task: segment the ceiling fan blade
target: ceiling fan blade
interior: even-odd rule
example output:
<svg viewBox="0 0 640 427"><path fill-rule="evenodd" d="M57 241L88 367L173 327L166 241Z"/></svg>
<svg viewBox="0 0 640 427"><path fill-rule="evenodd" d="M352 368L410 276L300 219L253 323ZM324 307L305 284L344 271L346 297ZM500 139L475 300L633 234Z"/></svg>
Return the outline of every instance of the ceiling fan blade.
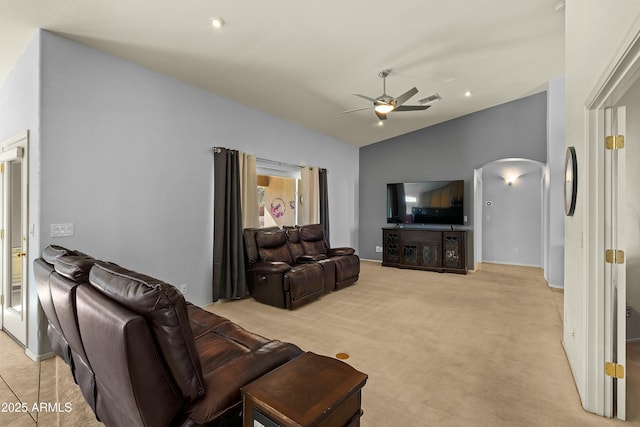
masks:
<svg viewBox="0 0 640 427"><path fill-rule="evenodd" d="M409 90L395 99L398 106L402 105L405 102L417 93L418 93L418 88L414 87Z"/></svg>
<svg viewBox="0 0 640 427"><path fill-rule="evenodd" d="M376 99L363 95L359 94L352 94L359 97L375 103L376 101Z"/></svg>
<svg viewBox="0 0 640 427"><path fill-rule="evenodd" d="M381 120L386 120L387 116L387 114L381 113L377 111L374 110L375 113L377 117Z"/></svg>
<svg viewBox="0 0 640 427"><path fill-rule="evenodd" d="M363 108L359 108L343 111L342 114L365 110L371 109L374 107L361 107Z"/></svg>
<svg viewBox="0 0 640 427"><path fill-rule="evenodd" d="M406 106L402 106L396 107L394 111L410 111L425 110L431 107L430 105L410 105Z"/></svg>

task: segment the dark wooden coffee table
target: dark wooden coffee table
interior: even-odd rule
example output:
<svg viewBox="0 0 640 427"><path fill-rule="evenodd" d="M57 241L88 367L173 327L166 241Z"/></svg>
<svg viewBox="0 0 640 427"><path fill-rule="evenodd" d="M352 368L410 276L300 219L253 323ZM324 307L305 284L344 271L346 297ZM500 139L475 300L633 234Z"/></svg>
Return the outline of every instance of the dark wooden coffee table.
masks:
<svg viewBox="0 0 640 427"><path fill-rule="evenodd" d="M369 376L356 370L347 364L338 360L308 352L259 378L241 389L243 397L243 427L310 427L315 426L332 427L359 426L361 414L361 390Z"/></svg>

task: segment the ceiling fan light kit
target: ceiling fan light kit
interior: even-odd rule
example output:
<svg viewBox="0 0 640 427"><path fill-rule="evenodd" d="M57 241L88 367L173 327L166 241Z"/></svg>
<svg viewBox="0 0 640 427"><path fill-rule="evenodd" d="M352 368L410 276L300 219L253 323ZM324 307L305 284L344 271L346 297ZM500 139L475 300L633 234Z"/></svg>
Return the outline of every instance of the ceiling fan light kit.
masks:
<svg viewBox="0 0 640 427"><path fill-rule="evenodd" d="M395 106L391 104L379 104L374 107L375 111L380 112L378 113L386 114L394 110Z"/></svg>
<svg viewBox="0 0 640 427"><path fill-rule="evenodd" d="M427 110L430 106L425 104L442 99L439 94L435 94L418 101L423 105L402 105L417 93L418 89L414 87L410 89L401 95L395 98L386 94L386 78L390 73L391 69L386 69L379 72L379 76L383 79L383 94L374 99L368 96L359 94L354 95L374 103L372 107L366 107L343 111L343 113L347 113L365 110L373 108L376 115L380 120L385 120L387 115L392 112Z"/></svg>

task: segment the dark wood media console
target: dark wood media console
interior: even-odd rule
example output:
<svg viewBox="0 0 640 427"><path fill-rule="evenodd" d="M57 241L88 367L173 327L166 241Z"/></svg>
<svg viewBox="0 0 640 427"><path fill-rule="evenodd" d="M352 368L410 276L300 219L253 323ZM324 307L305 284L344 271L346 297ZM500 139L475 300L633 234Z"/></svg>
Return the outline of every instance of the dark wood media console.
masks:
<svg viewBox="0 0 640 427"><path fill-rule="evenodd" d="M383 260L382 265L396 267L465 274L467 273L466 262L466 231L454 230L455 231L406 228L383 228Z"/></svg>

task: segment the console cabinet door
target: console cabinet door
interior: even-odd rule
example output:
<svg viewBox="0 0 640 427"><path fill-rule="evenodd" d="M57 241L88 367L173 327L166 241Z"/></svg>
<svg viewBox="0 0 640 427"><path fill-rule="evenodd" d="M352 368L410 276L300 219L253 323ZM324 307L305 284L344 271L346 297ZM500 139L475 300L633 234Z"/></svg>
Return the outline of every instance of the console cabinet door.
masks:
<svg viewBox="0 0 640 427"><path fill-rule="evenodd" d="M452 232L443 232L444 256L443 264L446 271L451 271L456 272L464 270L466 273L465 245L466 245L464 232L450 231Z"/></svg>
<svg viewBox="0 0 640 427"><path fill-rule="evenodd" d="M442 266L441 255L442 250L440 242L434 241L430 241L421 243L421 256L420 265L433 268L438 269Z"/></svg>
<svg viewBox="0 0 640 427"><path fill-rule="evenodd" d="M383 264L388 265L398 265L400 262L400 235L398 231L392 230L383 230Z"/></svg>
<svg viewBox="0 0 640 427"><path fill-rule="evenodd" d="M401 262L403 265L438 271L442 271L442 236L440 231L420 230L404 230L401 234L401 253L402 257Z"/></svg>

